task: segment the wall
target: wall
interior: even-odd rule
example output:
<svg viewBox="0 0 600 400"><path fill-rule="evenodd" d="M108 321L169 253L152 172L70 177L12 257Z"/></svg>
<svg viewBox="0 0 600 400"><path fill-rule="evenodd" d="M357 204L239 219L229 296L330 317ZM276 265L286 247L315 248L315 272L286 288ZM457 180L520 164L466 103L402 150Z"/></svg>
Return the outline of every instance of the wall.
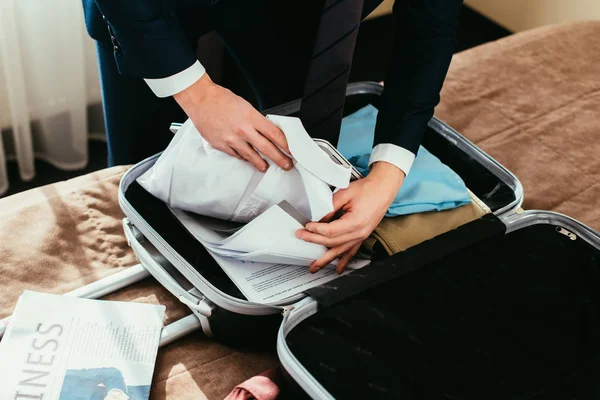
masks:
<svg viewBox="0 0 600 400"><path fill-rule="evenodd" d="M389 13L391 13L393 4L394 4L394 0L384 0L367 18L367 19L372 18L383 15Z"/></svg>
<svg viewBox="0 0 600 400"><path fill-rule="evenodd" d="M521 31L544 25L580 20L600 19L600 0L465 0L465 4L513 32Z"/></svg>
<svg viewBox="0 0 600 400"><path fill-rule="evenodd" d="M595 19L600 20L600 0L465 0L465 4L510 30L515 32L525 30L544 25L578 20ZM386 0L368 17L371 18L391 12L394 0Z"/></svg>

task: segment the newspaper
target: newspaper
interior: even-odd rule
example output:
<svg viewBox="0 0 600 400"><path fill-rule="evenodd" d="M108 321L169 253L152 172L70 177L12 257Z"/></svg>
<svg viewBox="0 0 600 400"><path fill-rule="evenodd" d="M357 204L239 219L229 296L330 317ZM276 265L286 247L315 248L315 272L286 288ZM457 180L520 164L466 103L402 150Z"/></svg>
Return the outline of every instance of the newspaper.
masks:
<svg viewBox="0 0 600 400"><path fill-rule="evenodd" d="M5 335L0 344L0 399L23 400L67 400L90 399L113 400L145 400L149 398L150 388L160 337L165 307L144 304L93 300L25 291L18 302Z"/></svg>

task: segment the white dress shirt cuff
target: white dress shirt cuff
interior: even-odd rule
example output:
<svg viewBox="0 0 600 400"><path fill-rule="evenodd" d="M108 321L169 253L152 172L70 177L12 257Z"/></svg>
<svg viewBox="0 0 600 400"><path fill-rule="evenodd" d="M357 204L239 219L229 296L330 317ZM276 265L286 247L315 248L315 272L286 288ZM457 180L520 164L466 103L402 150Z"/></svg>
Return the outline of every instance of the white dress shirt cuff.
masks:
<svg viewBox="0 0 600 400"><path fill-rule="evenodd" d="M206 71L199 61L196 61L193 65L180 72L168 77L155 79L144 79L145 81L156 96L162 98L172 96L188 88L202 77Z"/></svg>
<svg viewBox="0 0 600 400"><path fill-rule="evenodd" d="M399 146L387 143L382 143L374 147L369 160L369 169L372 164L379 161L383 161L394 165L402 170L407 175L409 173L415 158L415 154Z"/></svg>

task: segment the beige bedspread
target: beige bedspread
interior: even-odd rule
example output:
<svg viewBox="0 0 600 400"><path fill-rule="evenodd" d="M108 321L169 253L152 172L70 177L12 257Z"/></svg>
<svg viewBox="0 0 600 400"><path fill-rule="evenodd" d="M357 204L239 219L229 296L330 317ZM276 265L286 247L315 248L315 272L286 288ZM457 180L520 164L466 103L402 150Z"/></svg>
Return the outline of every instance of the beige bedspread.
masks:
<svg viewBox="0 0 600 400"><path fill-rule="evenodd" d="M522 33L466 51L454 57L442 94L442 101L435 114L487 152L515 174L523 184L525 193L523 208L551 210L567 214L598 230L600 225L600 21L553 26Z"/></svg>
<svg viewBox="0 0 600 400"><path fill-rule="evenodd" d="M437 115L477 144L516 174L522 181L526 194L524 207L553 210L568 214L596 229L600 228L600 66L600 21L545 28L523 33L458 54L452 64ZM125 167L116 167L61 183L40 188L0 200L0 318L10 314L18 296L25 288L56 293L63 293L134 264L135 260L122 234L120 210L117 203L117 185ZM232 349L204 337L199 332L166 347L159 352L152 394L152 399L221 399L238 383L275 365L277 361L273 355ZM166 304L166 324L187 315L188 310L150 278L107 298Z"/></svg>

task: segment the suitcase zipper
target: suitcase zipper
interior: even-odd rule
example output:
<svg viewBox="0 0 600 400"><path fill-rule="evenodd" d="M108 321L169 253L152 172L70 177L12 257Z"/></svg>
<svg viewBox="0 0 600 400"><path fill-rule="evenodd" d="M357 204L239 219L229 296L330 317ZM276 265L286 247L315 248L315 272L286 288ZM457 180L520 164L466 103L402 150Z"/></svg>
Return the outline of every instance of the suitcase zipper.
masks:
<svg viewBox="0 0 600 400"><path fill-rule="evenodd" d="M291 306L283 306L282 308L281 315L284 317L290 312L293 310L294 310L295 306L293 305L289 305Z"/></svg>
<svg viewBox="0 0 600 400"><path fill-rule="evenodd" d="M285 306L282 312L284 317L278 333L277 342L276 346L278 357L283 367L294 381L296 381L311 398L318 399L334 399L331 395L306 369L297 359L292 353L286 342L286 335L300 323L312 315L317 314L318 304L312 297L308 297L293 305Z"/></svg>

